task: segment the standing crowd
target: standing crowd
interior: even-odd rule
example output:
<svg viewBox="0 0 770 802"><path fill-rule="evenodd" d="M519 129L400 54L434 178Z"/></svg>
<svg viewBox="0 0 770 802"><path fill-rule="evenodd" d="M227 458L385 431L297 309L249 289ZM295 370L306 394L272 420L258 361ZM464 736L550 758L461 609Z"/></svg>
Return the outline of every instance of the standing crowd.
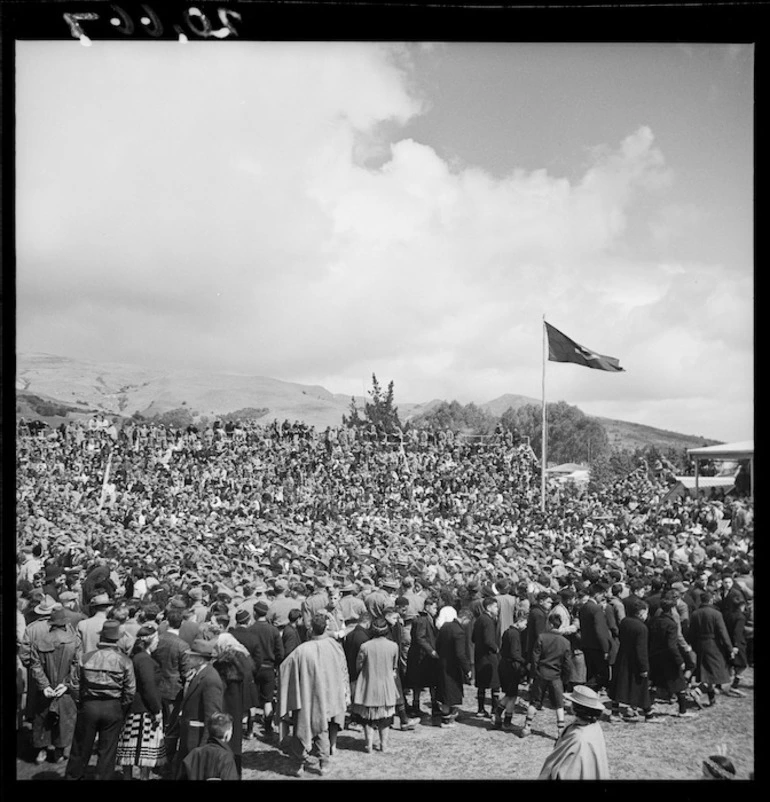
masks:
<svg viewBox="0 0 770 802"><path fill-rule="evenodd" d="M317 433L301 424L243 425L177 432L145 424L119 430L98 418L50 432L19 428L17 443L17 619L18 729L30 727L34 761L66 761L66 778L83 779L93 752L97 752L96 776L181 779L240 778L244 740L261 736L293 757L296 774L331 772L339 730L360 730L365 753L389 750L389 733L428 724L450 729L463 714L464 685L476 686L477 717L526 739L546 700L555 711L558 739L542 777L606 777L608 772L596 720L657 722L653 703L671 701L680 716L692 717L704 706L741 694L741 672L753 662L753 503L747 500L667 498L670 477L646 464L602 493L553 488L546 513L538 508L539 467L532 451L502 436L489 443L464 443L448 433L428 438L418 434L387 443L343 429Z"/></svg>

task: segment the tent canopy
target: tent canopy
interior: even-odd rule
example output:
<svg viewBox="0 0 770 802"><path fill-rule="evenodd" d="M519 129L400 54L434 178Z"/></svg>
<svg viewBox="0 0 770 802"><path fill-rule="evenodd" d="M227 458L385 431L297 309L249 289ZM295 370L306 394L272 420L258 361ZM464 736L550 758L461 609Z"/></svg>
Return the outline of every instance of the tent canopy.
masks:
<svg viewBox="0 0 770 802"><path fill-rule="evenodd" d="M699 488L716 487L732 487L735 483L733 477L704 477L700 476L697 483ZM696 481L695 477L686 476L676 477L676 479L686 490L694 490L696 487Z"/></svg>
<svg viewBox="0 0 770 802"><path fill-rule="evenodd" d="M688 449L688 453L693 457L697 459L728 460L743 460L752 458L754 455L754 441L751 440L698 448Z"/></svg>
<svg viewBox="0 0 770 802"><path fill-rule="evenodd" d="M711 495L716 488L724 488L727 493L734 487L734 479L730 477L699 477L696 482L696 477L684 476L679 476L675 485L672 486L663 498L663 503L667 502L676 497L687 495L696 496L701 493L707 497Z"/></svg>
<svg viewBox="0 0 770 802"><path fill-rule="evenodd" d="M688 449L688 453L695 459L695 488L699 487L700 483L699 470L699 462L703 459L708 459L720 461L741 460L749 460L750 466L751 485L750 496L754 498L754 441L750 440L700 448Z"/></svg>

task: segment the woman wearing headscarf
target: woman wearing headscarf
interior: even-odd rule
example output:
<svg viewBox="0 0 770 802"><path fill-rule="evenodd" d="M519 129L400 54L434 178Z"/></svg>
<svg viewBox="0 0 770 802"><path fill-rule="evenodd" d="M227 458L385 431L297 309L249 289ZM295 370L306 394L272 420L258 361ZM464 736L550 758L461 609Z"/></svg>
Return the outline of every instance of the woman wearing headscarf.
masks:
<svg viewBox="0 0 770 802"><path fill-rule="evenodd" d="M222 712L230 714L233 720L233 733L229 744L234 755L239 777L242 771L243 720L257 704L256 687L254 681L254 666L247 649L231 633L223 632L216 640L214 650L213 666L219 674L223 685Z"/></svg>
<svg viewBox="0 0 770 802"><path fill-rule="evenodd" d="M386 751L388 731L393 722L398 692L396 682L399 654L397 644L388 638L390 628L385 618L377 617L372 623L370 629L370 639L361 644L357 658L358 676L353 694L352 711L363 722L365 739L365 751L370 754L373 749L374 730L379 731L380 751Z"/></svg>
<svg viewBox="0 0 770 802"><path fill-rule="evenodd" d="M472 664L467 643L466 630L454 606L445 606L440 611L436 621L438 629L436 648L439 658L436 698L441 710L441 726L452 726L457 716L457 709L463 700L463 684L471 681ZM473 613L466 607L461 613L468 625L473 621Z"/></svg>
<svg viewBox="0 0 770 802"><path fill-rule="evenodd" d="M159 686L161 675L161 668L151 656L158 644L158 633L154 626L143 626L139 629L132 651L132 662L136 679L136 692L119 737L115 764L122 767L124 779L131 779L134 765L140 767L140 780L148 780L151 768L157 768L165 765L167 760L163 727L161 697Z"/></svg>

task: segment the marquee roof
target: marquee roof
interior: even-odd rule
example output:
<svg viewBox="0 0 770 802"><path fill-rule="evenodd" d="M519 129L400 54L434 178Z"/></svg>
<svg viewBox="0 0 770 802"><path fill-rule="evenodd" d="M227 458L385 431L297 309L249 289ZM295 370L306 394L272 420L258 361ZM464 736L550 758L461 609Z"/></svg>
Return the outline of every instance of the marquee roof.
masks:
<svg viewBox="0 0 770 802"><path fill-rule="evenodd" d="M698 458L720 460L739 460L752 458L754 455L754 440L735 442L699 448L688 449L688 453L693 457Z"/></svg>

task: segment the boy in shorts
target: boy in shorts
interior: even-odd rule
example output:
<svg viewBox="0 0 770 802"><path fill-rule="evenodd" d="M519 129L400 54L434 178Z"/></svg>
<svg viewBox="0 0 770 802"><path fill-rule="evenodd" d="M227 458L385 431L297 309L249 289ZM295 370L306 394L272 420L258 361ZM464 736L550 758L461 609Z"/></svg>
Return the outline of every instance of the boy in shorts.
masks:
<svg viewBox="0 0 770 802"><path fill-rule="evenodd" d="M525 737L531 734L531 726L537 710L541 710L543 701L547 693L556 710L557 722L557 740L563 733L565 726L564 695L564 683L569 677L571 669L571 653L569 641L557 631L561 625L561 616L557 613L551 613L548 618L548 629L539 635L532 652L531 676L533 681L530 690L530 698L524 726L520 735Z"/></svg>

